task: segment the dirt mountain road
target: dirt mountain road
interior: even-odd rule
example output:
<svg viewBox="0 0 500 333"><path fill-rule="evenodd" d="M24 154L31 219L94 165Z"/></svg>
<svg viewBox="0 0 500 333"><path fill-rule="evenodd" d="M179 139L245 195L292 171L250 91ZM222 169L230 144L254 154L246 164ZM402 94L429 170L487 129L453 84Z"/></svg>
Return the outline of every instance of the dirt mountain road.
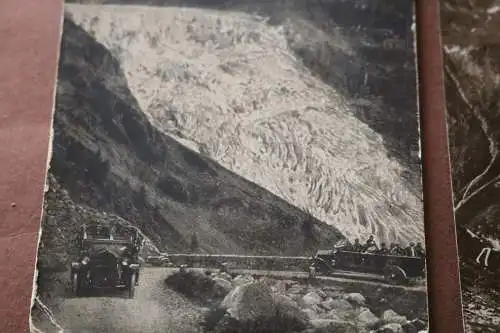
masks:
<svg viewBox="0 0 500 333"><path fill-rule="evenodd" d="M146 268L141 271L140 283L136 290L135 299L128 299L125 292L107 292L99 296L83 297L76 298L71 296L60 300L57 308L52 308L54 316L60 326L64 329L64 333L190 333L200 332L198 325L203 309L194 305L181 295L165 287L164 283L165 278L174 271L157 268ZM44 327L39 327L42 331Z"/></svg>

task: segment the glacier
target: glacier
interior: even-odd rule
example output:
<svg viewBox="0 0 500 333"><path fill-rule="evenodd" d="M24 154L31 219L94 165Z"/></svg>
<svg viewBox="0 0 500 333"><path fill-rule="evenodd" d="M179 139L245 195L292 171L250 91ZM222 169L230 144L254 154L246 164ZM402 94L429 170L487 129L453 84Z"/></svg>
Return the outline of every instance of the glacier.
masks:
<svg viewBox="0 0 500 333"><path fill-rule="evenodd" d="M308 211L317 218L336 227L350 240L374 235L379 241L394 242L424 241L424 223L422 195L403 178L406 168L389 156L381 135L355 117L349 100L308 70L290 47L290 40L314 47L314 40L331 39L342 52L355 52L349 48L349 40L341 35L328 35L312 28L298 18L292 18L282 24L270 24L268 18L237 11L222 11L197 8L66 4L65 10L75 22L111 51L123 67L130 88L141 108L153 125L186 146L209 157L235 173L263 187L294 205Z"/></svg>

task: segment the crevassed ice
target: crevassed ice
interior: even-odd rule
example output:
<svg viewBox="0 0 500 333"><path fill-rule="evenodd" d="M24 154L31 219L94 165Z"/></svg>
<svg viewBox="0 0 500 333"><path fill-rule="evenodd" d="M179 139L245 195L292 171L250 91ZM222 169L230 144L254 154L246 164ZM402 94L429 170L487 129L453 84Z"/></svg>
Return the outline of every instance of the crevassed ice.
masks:
<svg viewBox="0 0 500 333"><path fill-rule="evenodd" d="M141 107L153 124L185 145L209 156L231 170L265 188L296 206L310 210L316 217L336 227L348 238L363 237L373 233L380 241L424 241L422 200L410 190L402 178L403 167L388 156L380 136L352 115L346 102L336 91L311 74L289 48L286 35L293 34L294 42L310 42L310 31L293 30L293 24L272 27L263 19L239 12L217 11L196 9L113 6L65 5L76 23L88 31L120 60L131 90ZM348 47L345 40L334 40L339 46Z"/></svg>

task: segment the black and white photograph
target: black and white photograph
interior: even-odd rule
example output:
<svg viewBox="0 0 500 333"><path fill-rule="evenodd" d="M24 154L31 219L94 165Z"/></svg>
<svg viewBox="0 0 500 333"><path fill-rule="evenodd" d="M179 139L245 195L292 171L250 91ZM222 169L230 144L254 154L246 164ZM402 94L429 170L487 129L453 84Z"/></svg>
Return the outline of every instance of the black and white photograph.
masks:
<svg viewBox="0 0 500 333"><path fill-rule="evenodd" d="M419 118L416 31L413 2L409 0L290 0L286 1L242 0L127 0L93 1L66 1L61 22L61 39L48 165L30 319L30 333L423 333L429 330Z"/></svg>
<svg viewBox="0 0 500 333"><path fill-rule="evenodd" d="M466 333L493 333L500 332L500 285L499 281L500 265L500 167L500 35L500 2L495 0L446 0L441 3L441 26L443 47L445 88L449 144L454 200L454 210L459 254L462 302Z"/></svg>

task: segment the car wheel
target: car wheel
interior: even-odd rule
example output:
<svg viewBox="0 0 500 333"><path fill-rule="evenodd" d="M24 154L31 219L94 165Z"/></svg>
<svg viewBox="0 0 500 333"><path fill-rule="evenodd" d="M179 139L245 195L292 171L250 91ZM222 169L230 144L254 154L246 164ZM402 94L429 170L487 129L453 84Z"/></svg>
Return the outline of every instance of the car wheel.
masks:
<svg viewBox="0 0 500 333"><path fill-rule="evenodd" d="M384 275L385 279L388 283L395 284L404 284L408 282L408 278L406 273L401 267L392 265L388 265L384 270Z"/></svg>
<svg viewBox="0 0 500 333"><path fill-rule="evenodd" d="M135 273L133 274L131 274L128 287L128 297L130 298L134 298L135 292L136 280L137 278Z"/></svg>

